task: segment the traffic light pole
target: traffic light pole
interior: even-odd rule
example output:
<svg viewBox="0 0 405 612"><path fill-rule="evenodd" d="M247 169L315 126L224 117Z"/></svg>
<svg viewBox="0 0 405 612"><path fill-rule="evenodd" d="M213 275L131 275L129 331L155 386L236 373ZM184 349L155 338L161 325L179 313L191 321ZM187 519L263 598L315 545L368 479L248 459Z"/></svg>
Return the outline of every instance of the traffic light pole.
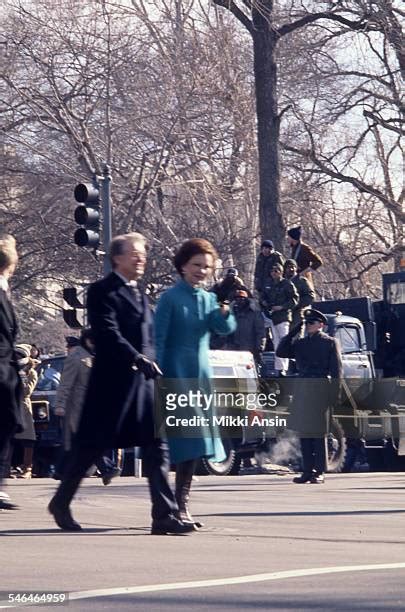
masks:
<svg viewBox="0 0 405 612"><path fill-rule="evenodd" d="M106 276L111 270L111 266L108 254L109 247L112 237L112 222L111 199L111 176L109 167L106 163L103 168L103 177L101 177L101 199L103 215L102 234L103 232L103 249L105 254L103 263L104 273Z"/></svg>
<svg viewBox="0 0 405 612"><path fill-rule="evenodd" d="M76 223L81 226L76 231L74 235L74 241L77 246L87 248L91 248L96 253L102 239L102 246L104 254L103 264L104 274L107 275L111 270L111 265L108 256L109 247L112 237L111 183L112 182L110 167L104 163L102 176L93 175L92 183L80 183L75 187L74 194L75 200L80 204L75 210L74 216Z"/></svg>

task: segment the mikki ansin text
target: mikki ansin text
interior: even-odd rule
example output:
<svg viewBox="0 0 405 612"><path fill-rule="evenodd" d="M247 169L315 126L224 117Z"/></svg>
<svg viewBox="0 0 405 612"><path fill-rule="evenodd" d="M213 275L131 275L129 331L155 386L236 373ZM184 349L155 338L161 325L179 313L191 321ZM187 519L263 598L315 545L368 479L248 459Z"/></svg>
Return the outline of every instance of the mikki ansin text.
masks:
<svg viewBox="0 0 405 612"><path fill-rule="evenodd" d="M167 427L210 427L211 425L223 427L249 427L257 425L263 427L287 427L287 422L286 418L279 418L277 414L275 417L265 417L257 415L251 416L239 416L223 415L217 416L213 415L209 417L195 415L187 418L181 418L174 415L170 415L166 417L165 422Z"/></svg>

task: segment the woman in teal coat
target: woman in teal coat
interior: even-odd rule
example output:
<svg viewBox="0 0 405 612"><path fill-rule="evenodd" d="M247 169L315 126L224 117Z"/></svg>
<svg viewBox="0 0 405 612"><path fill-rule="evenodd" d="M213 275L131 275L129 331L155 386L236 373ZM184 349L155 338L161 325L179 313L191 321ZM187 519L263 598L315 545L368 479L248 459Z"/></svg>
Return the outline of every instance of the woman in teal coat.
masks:
<svg viewBox="0 0 405 612"><path fill-rule="evenodd" d="M236 330L236 322L227 305L219 305L214 294L207 291L202 287L212 274L217 256L215 249L207 240L195 238L187 241L181 246L174 259L174 265L182 278L175 286L163 293L158 303L155 318L157 358L165 378L174 382L177 393L200 390L204 393L209 393L211 389L210 381L212 374L208 359L210 332L226 336ZM202 457L214 457L218 462L226 458L218 432L211 426L193 427L191 438L189 428L185 428L183 437L168 437L171 461L176 464L176 494L181 520L201 526L193 520L187 507L192 479L198 459ZM208 416L196 403L186 408L187 416ZM179 413L175 410L174 417Z"/></svg>

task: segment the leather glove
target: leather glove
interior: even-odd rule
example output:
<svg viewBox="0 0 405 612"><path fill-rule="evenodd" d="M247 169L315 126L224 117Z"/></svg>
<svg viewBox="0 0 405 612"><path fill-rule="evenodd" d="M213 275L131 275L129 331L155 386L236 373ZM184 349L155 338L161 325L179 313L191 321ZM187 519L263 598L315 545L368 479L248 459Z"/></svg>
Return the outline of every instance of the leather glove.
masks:
<svg viewBox="0 0 405 612"><path fill-rule="evenodd" d="M154 379L158 376L164 375L156 363L145 356L142 355L136 359L135 364L138 370L144 374L146 380Z"/></svg>
<svg viewBox="0 0 405 612"><path fill-rule="evenodd" d="M304 325L304 321L302 321L296 325L289 331L288 336L292 338L293 337L298 334L301 330L303 325Z"/></svg>

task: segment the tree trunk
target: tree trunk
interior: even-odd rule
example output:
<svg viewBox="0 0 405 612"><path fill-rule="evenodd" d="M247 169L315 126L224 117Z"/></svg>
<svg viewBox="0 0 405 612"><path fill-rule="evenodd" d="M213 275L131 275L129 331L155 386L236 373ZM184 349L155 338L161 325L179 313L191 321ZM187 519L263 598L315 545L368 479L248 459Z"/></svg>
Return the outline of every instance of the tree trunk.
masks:
<svg viewBox="0 0 405 612"><path fill-rule="evenodd" d="M278 38L276 33L270 28L268 23L257 11L253 11L254 30L252 34L253 38L255 87L257 111L257 122L260 194L259 210L260 226L262 238L273 240L276 249L283 251L285 238L285 230L280 209L279 193L279 129L280 121L277 108L277 68L275 60L275 51Z"/></svg>

